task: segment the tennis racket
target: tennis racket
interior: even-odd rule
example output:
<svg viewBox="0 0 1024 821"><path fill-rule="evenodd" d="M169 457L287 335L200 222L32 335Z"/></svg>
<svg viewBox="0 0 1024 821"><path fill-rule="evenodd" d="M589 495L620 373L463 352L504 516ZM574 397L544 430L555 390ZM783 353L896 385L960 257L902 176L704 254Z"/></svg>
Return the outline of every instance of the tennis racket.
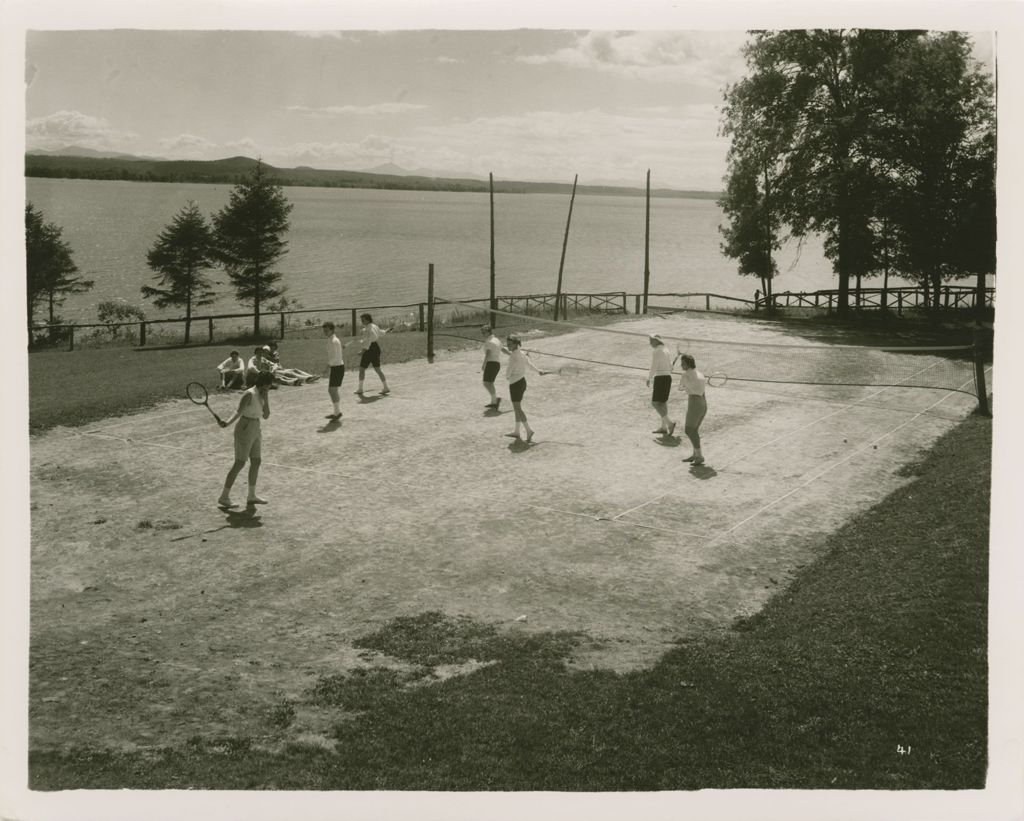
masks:
<svg viewBox="0 0 1024 821"><path fill-rule="evenodd" d="M728 377L724 372L716 371L707 376L707 384L714 387L720 387L726 384Z"/></svg>
<svg viewBox="0 0 1024 821"><path fill-rule="evenodd" d="M186 387L186 394L191 401L196 404L205 406L219 423L223 424L222 419L210 407L208 403L208 393L205 387L201 383L193 382Z"/></svg>

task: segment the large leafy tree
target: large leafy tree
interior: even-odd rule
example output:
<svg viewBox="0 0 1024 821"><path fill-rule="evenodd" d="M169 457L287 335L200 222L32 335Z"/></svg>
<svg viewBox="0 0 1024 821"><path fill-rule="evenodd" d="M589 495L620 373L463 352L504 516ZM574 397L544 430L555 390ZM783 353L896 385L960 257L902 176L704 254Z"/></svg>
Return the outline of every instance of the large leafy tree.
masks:
<svg viewBox="0 0 1024 821"><path fill-rule="evenodd" d="M848 310L851 278L887 273L893 268L930 285L936 296L941 277L963 273L966 226L991 226L979 236L994 250L994 180L994 153L986 150L993 126L990 82L970 59L970 42L964 34L877 30L756 31L744 51L750 74L727 91L723 130L733 138L725 190L747 191L745 210L728 210L734 232L770 190L776 217L795 235L822 234L838 280L840 314ZM760 164L767 172L755 198L750 187L751 168ZM990 255L976 247L971 254L975 267ZM748 245L725 249L750 254Z"/></svg>
<svg viewBox="0 0 1024 821"><path fill-rule="evenodd" d="M892 223L896 228L900 267L929 290L937 306L942 279L995 272L995 148L994 95L991 81L971 55L971 42L963 32L944 32L917 39L893 61L884 83L877 90L879 116L875 125L880 154L884 154L890 175L894 178Z"/></svg>
<svg viewBox="0 0 1024 821"><path fill-rule="evenodd" d="M95 283L78 275L79 270L73 259L70 247L62 238L62 228L53 223L45 221L44 215L30 201L25 208L26 240L27 316L29 340L33 339L32 328L37 310L42 306L46 307L48 325L54 325L58 319L55 312L68 295L88 291Z"/></svg>
<svg viewBox="0 0 1024 821"><path fill-rule="evenodd" d="M156 307L181 306L185 307L185 343L190 342L190 327L193 307L211 304L215 297L210 281L205 272L215 264L213 237L211 230L195 202L190 200L161 232L152 248L147 252L147 261L150 268L159 274L158 280L161 287L142 286L142 295L153 300Z"/></svg>
<svg viewBox="0 0 1024 821"><path fill-rule="evenodd" d="M259 335L261 307L264 301L281 296L286 289L280 286L281 273L273 268L287 250L287 241L283 238L289 226L288 216L293 207L287 200L280 185L268 175L262 162L258 160L251 173L231 190L228 204L213 216L216 256L229 275L239 302L252 305L254 310L254 335Z"/></svg>

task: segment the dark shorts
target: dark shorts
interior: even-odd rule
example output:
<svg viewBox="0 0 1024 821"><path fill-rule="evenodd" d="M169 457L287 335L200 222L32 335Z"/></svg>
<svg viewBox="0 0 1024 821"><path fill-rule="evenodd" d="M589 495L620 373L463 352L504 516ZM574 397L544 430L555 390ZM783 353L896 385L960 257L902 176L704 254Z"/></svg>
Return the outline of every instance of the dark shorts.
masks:
<svg viewBox="0 0 1024 821"><path fill-rule="evenodd" d="M483 374L483 382L488 383L493 383L495 380L500 370L500 362L496 361L490 361L485 364Z"/></svg>
<svg viewBox="0 0 1024 821"><path fill-rule="evenodd" d="M329 387L340 387L343 381L345 370L345 365L330 366L329 383Z"/></svg>
<svg viewBox="0 0 1024 821"><path fill-rule="evenodd" d="M657 403L664 403L668 401L671 391L672 383L672 379L671 375L660 375L654 377L652 395L651 401Z"/></svg>
<svg viewBox="0 0 1024 821"><path fill-rule="evenodd" d="M378 369L380 365L381 350L377 342L372 342L369 348L363 351L360 360L360 368L364 369L371 366Z"/></svg>
<svg viewBox="0 0 1024 821"><path fill-rule="evenodd" d="M510 398L512 402L520 402L524 396L527 386L527 381L525 377L509 385Z"/></svg>

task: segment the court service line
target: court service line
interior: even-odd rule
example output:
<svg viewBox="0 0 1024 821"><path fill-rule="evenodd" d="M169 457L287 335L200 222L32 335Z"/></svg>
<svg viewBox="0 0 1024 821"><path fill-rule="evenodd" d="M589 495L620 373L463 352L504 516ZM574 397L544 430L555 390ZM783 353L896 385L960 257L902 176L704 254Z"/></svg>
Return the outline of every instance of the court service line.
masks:
<svg viewBox="0 0 1024 821"><path fill-rule="evenodd" d="M741 455L727 462L716 470L721 471L743 459L748 457L801 431L814 426L827 419L850 410L858 406L863 402L883 394L889 388L885 387L860 398L797 428L791 429L751 450L744 451ZM676 492L672 490L661 494L635 507L617 514L614 519L620 518L658 501ZM956 392L950 392L924 410L918 412L904 423L905 424L920 417L954 394ZM941 363L937 362L916 371L908 377L908 379L932 368ZM969 384L973 380L968 380L961 386Z"/></svg>
<svg viewBox="0 0 1024 821"><path fill-rule="evenodd" d="M871 441L858 448L842 459L826 467L789 491L763 506L758 510L720 533L713 538L712 544L717 543L737 529L795 493L801 490L836 468L852 459L870 446L873 446L910 424L929 410L948 399L951 393L937 401L916 415Z"/></svg>

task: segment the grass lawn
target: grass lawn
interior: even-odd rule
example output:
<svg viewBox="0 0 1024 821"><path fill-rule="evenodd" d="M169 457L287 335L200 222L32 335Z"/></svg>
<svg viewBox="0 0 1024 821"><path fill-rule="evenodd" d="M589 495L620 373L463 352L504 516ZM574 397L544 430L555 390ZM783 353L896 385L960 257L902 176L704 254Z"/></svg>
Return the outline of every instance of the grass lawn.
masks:
<svg viewBox="0 0 1024 821"><path fill-rule="evenodd" d="M87 748L29 752L30 787L37 790L138 788L369 790L691 790L703 788L982 789L987 763L987 606L991 420L975 414L940 439L929 455L907 469L908 484L828 538L818 560L808 566L755 617L736 623L727 635L679 645L650 670L626 674L572 671L562 664L575 639L568 634L513 634L450 614L424 613L390 622L356 643L408 662L402 671L369 666L350 674L324 676L298 700L281 702L264 717L268 727L287 726L306 705L336 711L332 750L300 744L271 750L255 737L198 738L180 746L126 753ZM33 428L78 423L176 394L197 374L211 373L226 345L215 348L32 355ZM283 343L286 363L318 371L322 341ZM462 675L440 680L429 673L438 664L470 661L486 663ZM86 388L103 374L100 390Z"/></svg>

